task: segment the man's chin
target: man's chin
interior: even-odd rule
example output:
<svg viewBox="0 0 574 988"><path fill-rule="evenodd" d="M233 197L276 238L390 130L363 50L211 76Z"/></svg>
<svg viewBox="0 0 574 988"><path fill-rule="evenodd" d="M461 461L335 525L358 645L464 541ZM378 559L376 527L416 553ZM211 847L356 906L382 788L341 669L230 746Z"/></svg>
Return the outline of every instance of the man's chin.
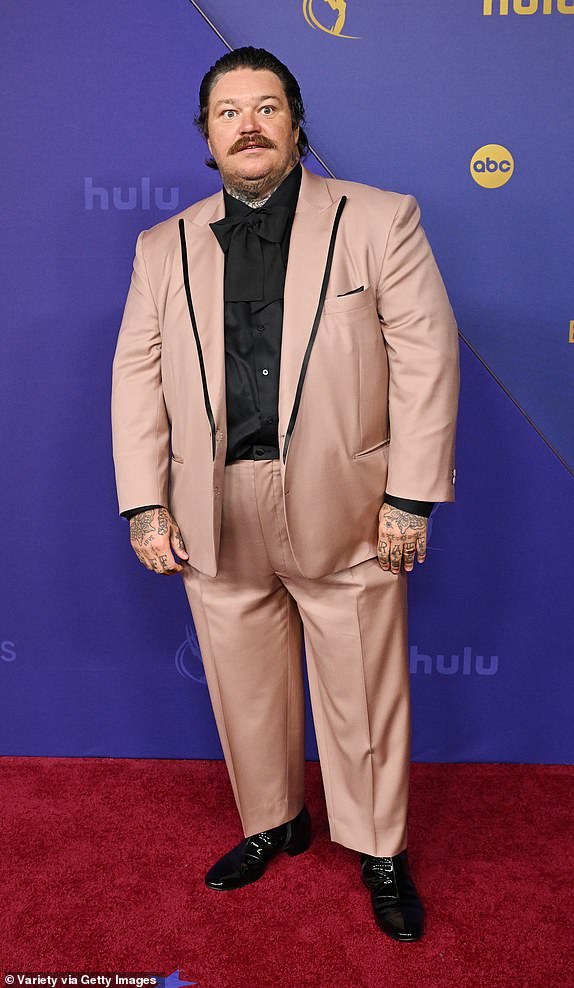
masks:
<svg viewBox="0 0 574 988"><path fill-rule="evenodd" d="M234 180L239 180L243 182L252 182L257 183L269 177L273 170L269 162L261 161L246 162L246 166L237 168L227 174L222 174L223 180L233 183Z"/></svg>

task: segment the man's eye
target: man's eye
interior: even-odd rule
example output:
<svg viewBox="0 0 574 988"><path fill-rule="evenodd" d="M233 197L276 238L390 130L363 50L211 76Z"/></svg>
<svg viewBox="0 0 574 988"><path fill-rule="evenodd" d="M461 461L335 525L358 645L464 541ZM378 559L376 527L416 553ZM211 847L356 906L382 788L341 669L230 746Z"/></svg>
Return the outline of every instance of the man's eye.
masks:
<svg viewBox="0 0 574 988"><path fill-rule="evenodd" d="M227 109L223 111L223 114L224 116L230 113L235 113L235 111L231 109Z"/></svg>
<svg viewBox="0 0 574 988"><path fill-rule="evenodd" d="M270 105L265 105L267 106L262 107L262 110L271 110L272 113L274 109L274 107ZM265 114L268 115L270 114Z"/></svg>

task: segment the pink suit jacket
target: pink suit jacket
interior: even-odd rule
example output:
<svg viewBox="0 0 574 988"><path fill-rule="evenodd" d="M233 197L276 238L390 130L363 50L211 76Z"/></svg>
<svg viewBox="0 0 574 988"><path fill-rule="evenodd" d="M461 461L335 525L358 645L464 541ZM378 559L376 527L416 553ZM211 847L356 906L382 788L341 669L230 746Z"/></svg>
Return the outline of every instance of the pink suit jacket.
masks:
<svg viewBox="0 0 574 988"><path fill-rule="evenodd" d="M293 554L303 575L314 579L377 555L378 514L386 491L402 498L454 502L455 436L459 389L458 327L421 220L416 198L354 182L319 177L304 167L291 236L285 286L279 389L278 432L286 524ZM223 291L224 255L208 223L225 216L222 190L139 234L130 284L112 367L112 438L119 511L154 503L167 505L180 527L192 565L211 577L217 574L226 448L226 412ZM365 290L343 295L363 285Z"/></svg>

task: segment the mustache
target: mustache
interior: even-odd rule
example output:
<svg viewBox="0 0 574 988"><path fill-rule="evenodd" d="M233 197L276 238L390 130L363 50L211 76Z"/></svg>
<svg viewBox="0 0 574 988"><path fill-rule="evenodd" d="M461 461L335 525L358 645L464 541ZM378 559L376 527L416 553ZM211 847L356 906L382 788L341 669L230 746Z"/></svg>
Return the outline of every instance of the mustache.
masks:
<svg viewBox="0 0 574 988"><path fill-rule="evenodd" d="M274 149L276 146L274 142L262 136L257 136L259 137L244 138L232 146L229 151L229 154L237 153L248 147L254 146L258 147Z"/></svg>

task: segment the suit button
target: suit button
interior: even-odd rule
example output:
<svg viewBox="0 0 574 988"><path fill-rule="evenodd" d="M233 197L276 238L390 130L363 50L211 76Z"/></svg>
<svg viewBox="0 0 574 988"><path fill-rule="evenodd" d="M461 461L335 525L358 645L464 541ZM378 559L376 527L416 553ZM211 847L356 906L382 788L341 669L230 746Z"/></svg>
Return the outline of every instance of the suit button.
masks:
<svg viewBox="0 0 574 988"><path fill-rule="evenodd" d="M262 370L262 374L264 375L268 375L269 374L269 370L265 368L265 369Z"/></svg>
<svg viewBox="0 0 574 988"><path fill-rule="evenodd" d="M256 456L257 455L261 456L264 454L264 450L261 448L259 447L255 449Z"/></svg>

